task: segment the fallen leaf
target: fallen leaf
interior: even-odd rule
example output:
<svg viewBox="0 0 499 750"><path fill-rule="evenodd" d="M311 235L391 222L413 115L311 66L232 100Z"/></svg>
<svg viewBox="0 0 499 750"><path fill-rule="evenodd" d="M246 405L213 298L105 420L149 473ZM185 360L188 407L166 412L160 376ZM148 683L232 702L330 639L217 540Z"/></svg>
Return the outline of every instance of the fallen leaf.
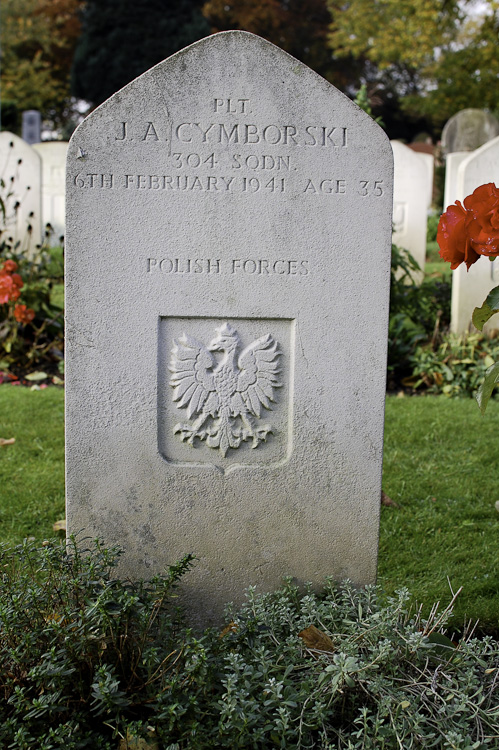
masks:
<svg viewBox="0 0 499 750"><path fill-rule="evenodd" d="M15 438L7 439L0 438L0 446L9 445L14 444L16 440Z"/></svg>
<svg viewBox="0 0 499 750"><path fill-rule="evenodd" d="M64 385L64 380L57 376L54 376L52 379L52 383L55 385Z"/></svg>
<svg viewBox="0 0 499 750"><path fill-rule="evenodd" d="M314 626L315 625L311 625L300 632L298 635L304 642L307 648L311 650L331 653L335 651L334 643L328 635Z"/></svg>
<svg viewBox="0 0 499 750"><path fill-rule="evenodd" d="M232 621L222 630L218 638L222 638L232 632L237 632L238 628L237 624L236 623Z"/></svg>
<svg viewBox="0 0 499 750"><path fill-rule="evenodd" d="M383 491L381 493L381 505L385 506L398 507L400 506L394 501Z"/></svg>
<svg viewBox="0 0 499 750"><path fill-rule="evenodd" d="M66 529L66 519L63 519L58 521L53 524L53 530L56 531L65 531Z"/></svg>

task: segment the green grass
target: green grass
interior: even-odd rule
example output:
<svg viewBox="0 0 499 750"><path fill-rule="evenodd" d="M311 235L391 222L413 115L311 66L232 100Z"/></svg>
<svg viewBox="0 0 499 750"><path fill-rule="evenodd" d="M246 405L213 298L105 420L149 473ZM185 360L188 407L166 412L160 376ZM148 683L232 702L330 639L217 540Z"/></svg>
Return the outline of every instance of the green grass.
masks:
<svg viewBox="0 0 499 750"><path fill-rule="evenodd" d="M416 600L427 608L437 600L446 603L450 598L449 579L453 590L464 587L455 608L457 626L467 618L480 619L483 630L498 631L499 599L499 515L494 504L499 498L499 453L497 449L499 428L499 402L490 402L485 417L481 416L475 401L429 397L387 397L385 427L384 490L400 507L382 507L379 560L379 581L387 593L406 585ZM64 516L63 429L63 390L53 388L37 391L3 384L0 388L0 438L16 437L15 445L0 447L0 541L15 543L30 535L40 540L53 536L52 524Z"/></svg>
<svg viewBox="0 0 499 750"><path fill-rule="evenodd" d="M17 543L28 537L43 539L54 535L52 528L54 522L64 517L64 391L54 387L33 391L19 386L1 385L0 390L0 437L6 439L15 438L15 444L0 446L0 542Z"/></svg>
<svg viewBox="0 0 499 750"><path fill-rule="evenodd" d="M448 601L451 596L447 576L454 591L464 586L455 608L456 621L479 618L484 629L499 630L499 516L494 503L499 499L499 457L497 449L497 437L499 425L499 403L490 401L485 417L481 416L475 401L470 399L457 400L429 397L387 398L385 425L384 490L400 507L383 507L380 537L379 566L379 581L388 593L405 584L419 602Z"/></svg>

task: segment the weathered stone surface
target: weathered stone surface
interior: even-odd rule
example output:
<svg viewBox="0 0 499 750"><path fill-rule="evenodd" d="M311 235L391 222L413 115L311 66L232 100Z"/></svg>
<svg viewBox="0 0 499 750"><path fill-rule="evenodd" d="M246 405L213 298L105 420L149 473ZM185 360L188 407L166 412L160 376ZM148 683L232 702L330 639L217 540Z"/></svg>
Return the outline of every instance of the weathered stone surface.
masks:
<svg viewBox="0 0 499 750"><path fill-rule="evenodd" d="M449 119L442 131L442 147L444 154L462 151L473 151L499 135L499 122L497 118L483 110L470 108L458 112Z"/></svg>
<svg viewBox="0 0 499 750"><path fill-rule="evenodd" d="M433 179L433 158L429 155L417 153L398 141L391 141L394 158L393 224L394 228L393 242L409 251L422 269L424 268L426 249L427 212L431 203ZM422 279L422 274L418 277Z"/></svg>
<svg viewBox="0 0 499 750"><path fill-rule="evenodd" d="M67 528L125 547L121 572L126 575L149 576L191 551L200 559L184 583L187 604L198 622L218 618L224 601L241 600L244 587L274 588L285 574L320 584L327 575L366 584L375 580L381 479L392 202L392 152L384 132L357 106L304 65L266 41L245 32L226 32L198 42L153 68L112 97L83 122L70 141L67 168Z"/></svg>
<svg viewBox="0 0 499 750"><path fill-rule="evenodd" d="M4 130L0 135L0 173L5 184L2 193L6 211L5 222L8 235L12 236L15 241L20 243L19 249L28 254L33 254L36 244L40 243L42 237L41 220L41 161L39 155L25 141L14 134Z"/></svg>
<svg viewBox="0 0 499 750"><path fill-rule="evenodd" d="M473 328L471 322L472 314L475 307L480 307L491 289L499 284L499 272L497 261L491 262L486 258L481 258L467 270L464 264L453 272L452 287L451 316L451 330L456 333L462 333ZM499 186L499 136L472 153L459 164L457 171L456 190L454 200L462 201L480 185L492 182ZM499 317L494 315L484 327L484 332L490 332L499 328Z"/></svg>
<svg viewBox="0 0 499 750"><path fill-rule="evenodd" d="M53 227L53 233L50 240L51 244L58 244L61 236L65 234L65 174L68 143L61 141L51 141L34 144L33 147L40 156L42 161L42 211L43 227L48 223Z"/></svg>

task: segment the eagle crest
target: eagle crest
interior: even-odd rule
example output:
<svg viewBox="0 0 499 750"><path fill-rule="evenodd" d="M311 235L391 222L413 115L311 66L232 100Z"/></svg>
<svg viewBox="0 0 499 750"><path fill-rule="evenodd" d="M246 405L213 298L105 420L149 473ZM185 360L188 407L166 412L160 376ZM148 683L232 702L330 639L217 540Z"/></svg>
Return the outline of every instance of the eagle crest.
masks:
<svg viewBox="0 0 499 750"><path fill-rule="evenodd" d="M281 354L278 344L270 334L262 336L241 351L241 340L236 330L227 323L216 329L217 335L208 346L185 334L178 341L174 341L169 369L172 374L170 384L173 388L173 400L179 408L186 408L188 419L193 419L192 424L176 424L173 432L193 446L195 438L205 441L209 447L219 449L224 458L230 448L235 449L244 441L252 440L252 447L256 448L273 431L270 424L258 424L263 407L271 411L275 388L283 387L279 377L280 369L278 359ZM214 356L215 352L221 353L221 359Z"/></svg>

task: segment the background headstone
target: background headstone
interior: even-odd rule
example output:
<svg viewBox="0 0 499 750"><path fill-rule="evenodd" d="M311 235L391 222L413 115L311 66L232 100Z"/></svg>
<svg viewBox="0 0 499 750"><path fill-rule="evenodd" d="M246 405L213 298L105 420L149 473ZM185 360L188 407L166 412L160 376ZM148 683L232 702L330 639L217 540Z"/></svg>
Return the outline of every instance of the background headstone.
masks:
<svg viewBox="0 0 499 750"><path fill-rule="evenodd" d="M426 234L428 209L431 204L433 180L433 158L428 155L417 153L398 141L391 141L393 151L394 161L393 224L394 228L393 243L409 251L422 269L424 269L426 254ZM418 280L422 280L422 273L417 275Z"/></svg>
<svg viewBox="0 0 499 750"><path fill-rule="evenodd" d="M70 143L67 162L66 343L67 528L126 548L120 570L123 575L150 576L190 551L200 559L182 586L192 618L205 622L220 616L224 601L239 601L247 584L273 589L285 574L320 585L327 575L361 584L375 581L381 480L392 209L392 153L386 135L363 111L309 68L271 44L247 32L229 31L202 40L146 72L94 111L77 129Z"/></svg>
<svg viewBox="0 0 499 750"><path fill-rule="evenodd" d="M481 306L489 291L495 286L499 285L499 273L497 261L491 262L486 258L481 258L467 270L464 264L454 271L452 279L451 330L455 333L462 333L472 328L471 319L474 308ZM480 185L492 182L499 186L499 136L474 152L461 162L458 168L457 175L455 200L463 201L466 196L470 194ZM484 331L491 331L499 328L499 322L493 317L484 327Z"/></svg>
<svg viewBox="0 0 499 750"><path fill-rule="evenodd" d="M462 151L473 151L499 135L499 120L490 113L477 109L464 109L452 116L445 125L442 132L442 147L444 154Z"/></svg>
<svg viewBox="0 0 499 750"><path fill-rule="evenodd" d="M22 137L24 141L30 145L37 143L41 140L41 115L39 111L35 110L27 110L22 112Z"/></svg>
<svg viewBox="0 0 499 750"><path fill-rule="evenodd" d="M457 181L459 165L470 156L470 152L466 151L461 152L449 153L445 158L445 177L443 210L445 211L449 205L453 204L457 200L458 190Z"/></svg>
<svg viewBox="0 0 499 750"><path fill-rule="evenodd" d="M41 211L41 159L34 149L13 133L2 131L0 135L0 173L5 184L1 190L6 212L5 223L7 234L20 243L19 249L29 255L34 253L36 245L40 243L42 238ZM31 234L27 231L31 226Z"/></svg>
<svg viewBox="0 0 499 750"><path fill-rule="evenodd" d="M53 141L34 144L33 148L40 155L42 162L42 220L44 228L48 222L54 230L49 242L53 245L59 244L61 236L65 235L65 177L68 143L61 141Z"/></svg>

